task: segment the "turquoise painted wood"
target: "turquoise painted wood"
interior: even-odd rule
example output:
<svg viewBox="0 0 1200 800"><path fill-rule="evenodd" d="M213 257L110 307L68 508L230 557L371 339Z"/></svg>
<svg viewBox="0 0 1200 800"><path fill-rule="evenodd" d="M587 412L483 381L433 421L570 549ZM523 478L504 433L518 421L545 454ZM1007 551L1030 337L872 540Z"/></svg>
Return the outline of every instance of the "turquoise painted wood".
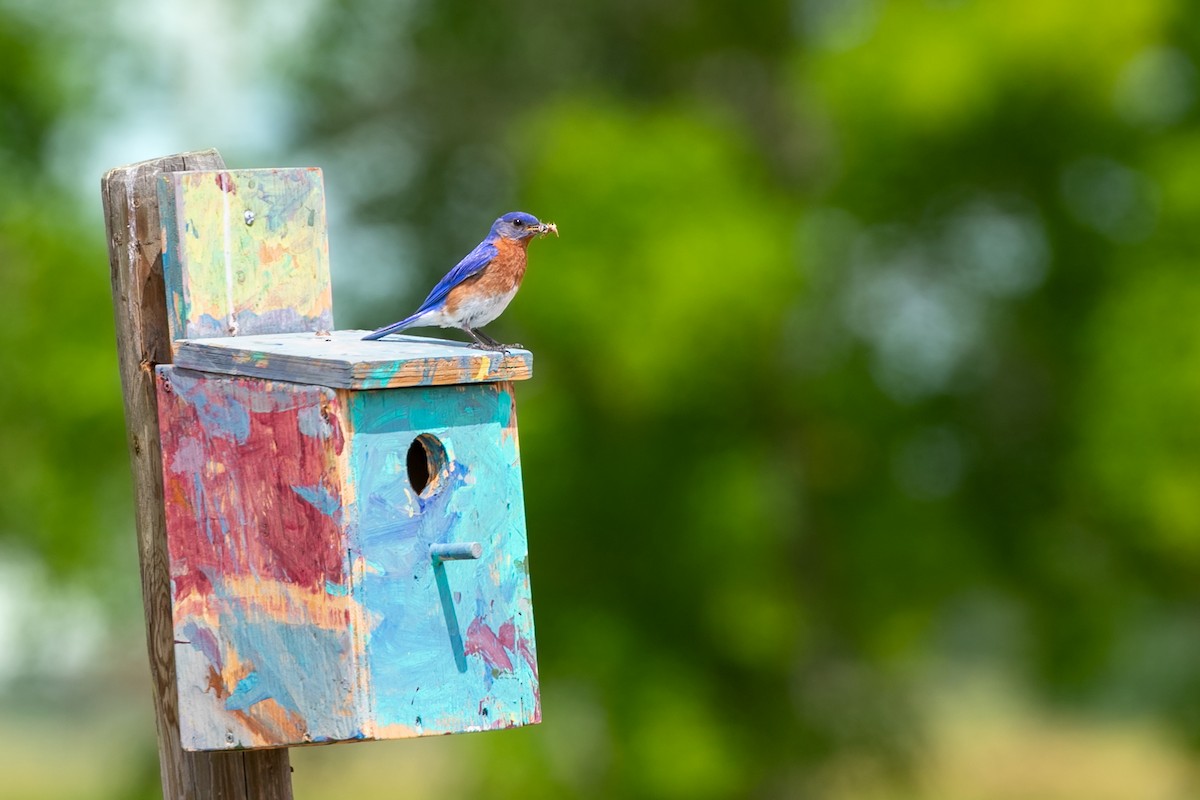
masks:
<svg viewBox="0 0 1200 800"><path fill-rule="evenodd" d="M374 391L354 391L195 372L163 365L158 372L182 735L185 749L204 750L407 737L511 727L541 721L514 397L510 382Z"/></svg>
<svg viewBox="0 0 1200 800"><path fill-rule="evenodd" d="M373 626L364 668L372 683L374 722L377 730L393 735L513 726L538 721L540 713L514 399L511 384L489 384L403 391L353 392L348 396L353 435L349 461L356 500L356 529L350 549L363 555L354 567L357 592L367 617L385 622ZM397 459L420 435L440 451L432 455L430 482L422 493L414 493L407 467ZM482 549L479 559L432 559L430 547L449 542L479 542Z"/></svg>

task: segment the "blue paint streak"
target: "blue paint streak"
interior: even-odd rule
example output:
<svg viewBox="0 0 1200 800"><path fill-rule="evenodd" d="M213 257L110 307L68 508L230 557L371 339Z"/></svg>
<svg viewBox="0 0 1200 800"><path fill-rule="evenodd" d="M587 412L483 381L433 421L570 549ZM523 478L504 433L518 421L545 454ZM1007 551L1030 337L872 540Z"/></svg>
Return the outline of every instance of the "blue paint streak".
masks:
<svg viewBox="0 0 1200 800"><path fill-rule="evenodd" d="M323 418L320 406L312 405L300 409L298 413L298 426L302 435L312 438L327 439L331 433L329 423Z"/></svg>
<svg viewBox="0 0 1200 800"><path fill-rule="evenodd" d="M270 698L264 687L260 685L261 681L257 672L251 672L239 681L235 689L225 703L226 710L235 711L244 711L253 705Z"/></svg>
<svg viewBox="0 0 1200 800"><path fill-rule="evenodd" d="M297 224L308 217L298 213L300 208L307 204L314 208L318 207L323 201L319 175L315 181L302 172L297 180L288 181L286 175L281 175L285 180L261 181L256 192L263 202L268 204L266 222L268 230L275 231L288 224Z"/></svg>
<svg viewBox="0 0 1200 800"><path fill-rule="evenodd" d="M439 562L435 564L433 568L449 636L451 649L453 654L458 672L467 673L467 664L461 632L447 575L445 565Z"/></svg>
<svg viewBox="0 0 1200 800"><path fill-rule="evenodd" d="M210 382L201 377L193 377L180 370L173 370L169 377L171 389L194 408L202 428L211 437L232 439L244 445L250 434L250 411L229 393L220 393L221 382Z"/></svg>
<svg viewBox="0 0 1200 800"><path fill-rule="evenodd" d="M341 509L341 501L339 496L333 493L324 485L309 487L292 485L291 489L299 496L326 516L334 517Z"/></svg>
<svg viewBox="0 0 1200 800"><path fill-rule="evenodd" d="M193 620L189 620L184 626L181 632L184 637L194 648L199 649L211 665L219 672L223 669L223 661L219 644L215 635L206 627L202 628Z"/></svg>
<svg viewBox="0 0 1200 800"><path fill-rule="evenodd" d="M200 473L196 473L193 477L193 489L195 500L195 512L203 522L204 530L207 541L210 545L214 543L213 527L211 518L208 513L206 493L204 489L204 483Z"/></svg>
<svg viewBox="0 0 1200 800"><path fill-rule="evenodd" d="M292 624L251 612L239 603L231 602L220 620L221 631L241 660L254 665L254 672L241 681L226 703L229 710L244 710L269 697L286 710L302 717L309 736L336 739L353 738L361 729L361 720L353 689L352 637L347 630L331 630L308 624Z"/></svg>

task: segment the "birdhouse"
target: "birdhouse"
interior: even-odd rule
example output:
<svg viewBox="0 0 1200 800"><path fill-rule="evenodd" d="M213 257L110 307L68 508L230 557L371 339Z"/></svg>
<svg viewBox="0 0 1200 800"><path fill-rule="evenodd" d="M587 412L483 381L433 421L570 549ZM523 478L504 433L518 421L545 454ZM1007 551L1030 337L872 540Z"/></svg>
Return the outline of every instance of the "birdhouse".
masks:
<svg viewBox="0 0 1200 800"><path fill-rule="evenodd" d="M365 331L333 331L324 195L319 169L168 173L160 184L165 279L175 363L156 368L182 745L188 750L211 750L412 737L518 726L541 720L513 383L531 376L531 353L478 351L456 342L405 336L374 342L361 341Z"/></svg>

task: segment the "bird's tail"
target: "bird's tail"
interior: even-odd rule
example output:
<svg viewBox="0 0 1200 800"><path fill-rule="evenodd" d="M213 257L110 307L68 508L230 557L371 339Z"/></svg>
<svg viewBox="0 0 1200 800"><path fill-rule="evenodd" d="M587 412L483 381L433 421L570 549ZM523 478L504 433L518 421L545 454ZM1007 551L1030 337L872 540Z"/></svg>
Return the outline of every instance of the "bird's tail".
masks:
<svg viewBox="0 0 1200 800"><path fill-rule="evenodd" d="M382 328L378 329L363 337L363 340L378 340L390 334L395 333L412 326L418 323L420 318L424 316L424 312L417 312L409 317Z"/></svg>

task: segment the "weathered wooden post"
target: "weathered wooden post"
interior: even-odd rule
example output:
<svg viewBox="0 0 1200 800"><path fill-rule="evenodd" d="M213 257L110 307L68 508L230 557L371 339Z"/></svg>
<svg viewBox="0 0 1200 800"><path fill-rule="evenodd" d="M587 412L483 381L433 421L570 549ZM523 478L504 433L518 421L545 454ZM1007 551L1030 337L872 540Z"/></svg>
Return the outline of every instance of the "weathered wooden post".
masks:
<svg viewBox="0 0 1200 800"><path fill-rule="evenodd" d="M101 180L115 312L118 356L124 397L129 449L134 479L139 556L164 800L223 798L231 800L289 800L292 796L287 749L220 753L186 752L181 748L174 654L174 638L163 492L163 480L154 367L172 360L162 268L161 229L158 205L158 181L162 173L198 169L220 169L225 165L216 150L171 156L113 169Z"/></svg>
<svg viewBox="0 0 1200 800"><path fill-rule="evenodd" d="M361 331L333 331L323 186L319 169L226 171L212 152L113 171L105 180L123 369L139 488L139 519L167 540L142 541L149 618L160 702L160 734L171 751L239 751L248 787L253 776L287 781L286 746L486 730L537 723L540 713L513 382L530 376L532 357L527 351L481 352L458 343L408 337L364 343ZM156 350L138 349L136 338L152 301L166 297L166 311L154 318ZM145 230L147 205L162 213L163 268L153 272L157 243ZM149 611L168 579L171 619ZM255 762L246 749L283 753L282 760ZM138 181L158 175L156 206ZM114 189L122 173L142 190ZM139 303L136 323L122 317L130 302ZM276 797L247 790L229 797ZM157 410L158 426L141 415Z"/></svg>

